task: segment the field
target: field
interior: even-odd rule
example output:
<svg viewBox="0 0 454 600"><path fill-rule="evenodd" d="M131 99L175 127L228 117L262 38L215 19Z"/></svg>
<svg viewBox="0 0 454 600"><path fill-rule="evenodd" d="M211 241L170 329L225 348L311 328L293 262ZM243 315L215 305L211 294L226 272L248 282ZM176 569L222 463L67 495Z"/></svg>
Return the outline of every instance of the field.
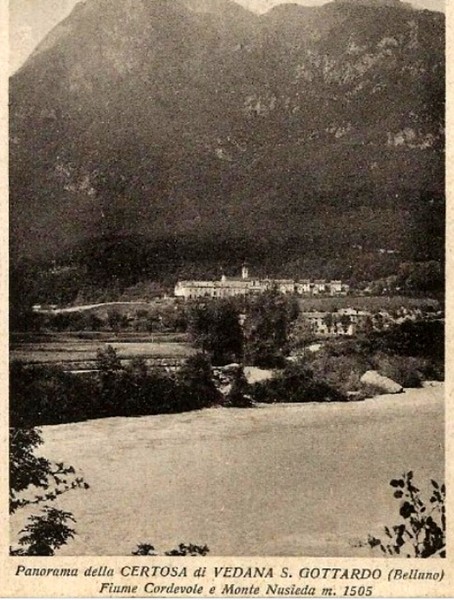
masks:
<svg viewBox="0 0 454 600"><path fill-rule="evenodd" d="M436 299L422 298L414 298L399 296L392 297L382 296L360 296L356 297L349 296L345 297L335 297L303 298L299 299L299 306L302 311L310 311L333 312L340 309L347 308L353 308L372 312L376 312L382 310L396 310L402 307L409 309L418 309L431 307L435 310L440 310L440 304Z"/></svg>
<svg viewBox="0 0 454 600"><path fill-rule="evenodd" d="M47 458L72 464L91 486L89 490L79 490L63 495L57 505L75 514L77 535L59 554L72 555L130 555L139 542L150 542L161 552L182 542L208 545L212 556L370 556L372 551L362 544L369 534L382 536L383 526L398 523L399 501L393 498L389 480L412 468L426 498L429 479L444 480L444 386L436 385L394 396L383 396L357 403L260 406L254 409L211 409L176 415L161 415L137 418L112 418L72 424L43 427L44 444L40 450ZM14 540L26 517L25 509L12 516L12 535Z"/></svg>
<svg viewBox="0 0 454 600"><path fill-rule="evenodd" d="M186 336L179 334L155 334L149 335L128 333L115 335L107 333L75 333L57 334L13 334L10 347L10 359L32 364L56 364L78 366L82 368L90 368L95 360L97 351L107 345L113 346L121 359L128 360L137 357L145 359L185 359L194 352L186 340Z"/></svg>

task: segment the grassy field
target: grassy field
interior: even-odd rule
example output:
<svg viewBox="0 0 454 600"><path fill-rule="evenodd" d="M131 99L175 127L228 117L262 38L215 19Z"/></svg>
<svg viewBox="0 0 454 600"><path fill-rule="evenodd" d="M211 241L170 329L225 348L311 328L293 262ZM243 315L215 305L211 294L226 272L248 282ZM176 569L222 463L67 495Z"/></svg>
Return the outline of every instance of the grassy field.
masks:
<svg viewBox="0 0 454 600"><path fill-rule="evenodd" d="M119 332L118 334L106 331L70 331L66 332L12 332L10 336L10 344L11 348L16 348L22 344L71 343L75 345L80 343L97 342L101 344L122 343L186 343L188 336L184 333L153 333Z"/></svg>
<svg viewBox="0 0 454 600"><path fill-rule="evenodd" d="M352 297L351 296L334 298L330 297L308 298L303 298L299 299L299 305L302 311L310 311L333 312L340 309L347 308L352 308L374 312L381 310L395 310L403 307L409 309L421 309L430 307L436 310L440 310L440 304L437 300L428 298L414 298L399 296L392 297L380 296L364 296Z"/></svg>
<svg viewBox="0 0 454 600"><path fill-rule="evenodd" d="M136 357L147 359L167 358L172 359L184 359L192 354L193 350L186 341L186 337L177 334L173 335L158 334L149 336L129 334L115 336L110 334L63 333L65 334L44 334L30 335L18 334L12 336L10 351L10 359L32 364L55 364L82 363L86 365L96 360L97 351L109 344L117 351L120 359L129 360Z"/></svg>

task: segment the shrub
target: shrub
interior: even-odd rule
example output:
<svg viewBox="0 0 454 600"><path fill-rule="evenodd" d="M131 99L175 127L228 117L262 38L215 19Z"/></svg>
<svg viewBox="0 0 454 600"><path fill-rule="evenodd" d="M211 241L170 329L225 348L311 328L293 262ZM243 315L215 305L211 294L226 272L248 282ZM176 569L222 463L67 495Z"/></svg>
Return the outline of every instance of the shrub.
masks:
<svg viewBox="0 0 454 600"><path fill-rule="evenodd" d="M246 378L242 367L238 367L235 372L234 378L232 382L231 388L226 398L225 405L230 407L245 408L250 408L253 404L249 394L250 390L250 387Z"/></svg>
<svg viewBox="0 0 454 600"><path fill-rule="evenodd" d="M145 362L137 359L126 367L122 366L114 349L110 347L98 352L98 372L85 377L65 372L60 368L44 366L28 366L12 362L10 370L10 422L15 427L29 427L119 416L136 416L184 412L213 406L221 403L221 395L213 382L211 365L206 356L201 354L190 357L177 375L169 374L162 370L149 371Z"/></svg>
<svg viewBox="0 0 454 600"><path fill-rule="evenodd" d="M438 363L444 361L444 323L440 321L418 321L416 322L408 321L385 331L371 336L362 340L362 351L369 355L377 352L381 352L403 356L409 356L429 359Z"/></svg>
<svg viewBox="0 0 454 600"><path fill-rule="evenodd" d="M361 389L361 377L370 367L368 360L363 356L353 353L342 355L337 355L331 354L328 349L327 353L323 351L311 361L310 366L317 380L324 381L329 385L346 393L350 391L357 391Z"/></svg>
<svg viewBox="0 0 454 600"><path fill-rule="evenodd" d="M271 403L291 403L345 401L347 396L324 381L315 380L313 373L309 367L303 363L288 365L283 371L270 380L254 384L251 389L251 394L254 400L258 402Z"/></svg>
<svg viewBox="0 0 454 600"><path fill-rule="evenodd" d="M359 391L360 397L360 399L373 398L380 395L383 395L383 388L369 383L367 384L361 384L361 387Z"/></svg>
<svg viewBox="0 0 454 600"><path fill-rule="evenodd" d="M381 374L395 381L406 388L416 388L421 387L424 376L424 371L426 371L426 362L424 359L379 353L372 357L372 363L375 368Z"/></svg>
<svg viewBox="0 0 454 600"><path fill-rule="evenodd" d="M10 366L10 426L26 428L37 426L79 421L89 418L94 418L97 412L97 401L98 393L95 382L91 379L64 372L60 367L40 366L26 366L20 363L13 362Z"/></svg>

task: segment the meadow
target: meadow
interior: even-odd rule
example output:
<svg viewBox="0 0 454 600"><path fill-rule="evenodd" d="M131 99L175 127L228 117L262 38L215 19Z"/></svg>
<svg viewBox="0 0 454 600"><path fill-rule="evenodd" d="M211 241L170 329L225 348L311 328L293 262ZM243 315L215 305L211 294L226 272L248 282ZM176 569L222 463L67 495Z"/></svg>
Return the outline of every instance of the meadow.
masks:
<svg viewBox="0 0 454 600"><path fill-rule="evenodd" d="M305 297L298 300L299 307L303 311L335 312L340 309L351 308L372 312L377 312L381 310L390 311L397 310L401 308L412 309L427 309L435 311L441 310L440 302L436 299L401 296L346 296L344 297Z"/></svg>
<svg viewBox="0 0 454 600"><path fill-rule="evenodd" d="M30 364L76 365L81 368L89 368L94 362L99 349L109 344L116 350L120 359L129 360L134 358L153 359L185 359L194 352L187 342L185 334L148 334L120 333L116 335L108 332L66 332L64 333L40 333L12 334L10 348L10 359Z"/></svg>

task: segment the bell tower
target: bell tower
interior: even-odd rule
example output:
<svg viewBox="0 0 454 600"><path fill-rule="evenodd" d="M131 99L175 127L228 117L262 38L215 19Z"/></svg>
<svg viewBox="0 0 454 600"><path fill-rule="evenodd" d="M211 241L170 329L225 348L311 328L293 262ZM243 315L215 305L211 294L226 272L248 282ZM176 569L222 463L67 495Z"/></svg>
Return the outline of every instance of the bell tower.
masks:
<svg viewBox="0 0 454 600"><path fill-rule="evenodd" d="M242 269L242 279L248 279L249 277L249 270L247 265L245 264L243 264Z"/></svg>

